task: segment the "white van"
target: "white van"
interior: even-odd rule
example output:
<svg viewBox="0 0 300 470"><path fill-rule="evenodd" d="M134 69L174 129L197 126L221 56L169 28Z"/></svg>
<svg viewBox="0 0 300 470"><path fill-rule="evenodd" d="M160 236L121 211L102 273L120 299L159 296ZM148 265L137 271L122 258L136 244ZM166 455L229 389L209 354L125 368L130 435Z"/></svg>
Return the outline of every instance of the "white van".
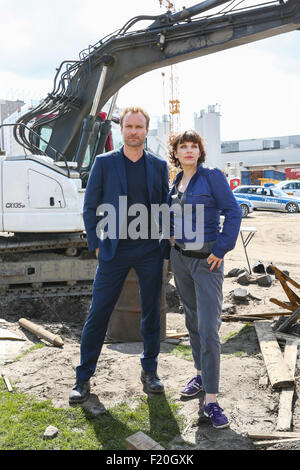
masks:
<svg viewBox="0 0 300 470"><path fill-rule="evenodd" d="M297 180L288 180L282 181L274 185L278 188L280 189L289 195L293 196L300 197L300 181L299 179Z"/></svg>

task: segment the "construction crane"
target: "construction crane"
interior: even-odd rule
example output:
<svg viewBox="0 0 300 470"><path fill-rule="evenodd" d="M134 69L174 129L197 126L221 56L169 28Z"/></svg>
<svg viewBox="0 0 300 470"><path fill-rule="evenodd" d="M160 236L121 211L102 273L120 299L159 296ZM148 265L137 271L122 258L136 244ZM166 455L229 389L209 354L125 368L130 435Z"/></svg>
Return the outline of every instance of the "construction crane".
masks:
<svg viewBox="0 0 300 470"><path fill-rule="evenodd" d="M170 65L170 88L169 111L169 118L170 116L169 125L169 133L172 134L180 131L180 101L178 95L178 73L176 65ZM159 0L160 5L161 9L163 6L167 8L167 10L173 13L176 13L175 3L168 0Z"/></svg>

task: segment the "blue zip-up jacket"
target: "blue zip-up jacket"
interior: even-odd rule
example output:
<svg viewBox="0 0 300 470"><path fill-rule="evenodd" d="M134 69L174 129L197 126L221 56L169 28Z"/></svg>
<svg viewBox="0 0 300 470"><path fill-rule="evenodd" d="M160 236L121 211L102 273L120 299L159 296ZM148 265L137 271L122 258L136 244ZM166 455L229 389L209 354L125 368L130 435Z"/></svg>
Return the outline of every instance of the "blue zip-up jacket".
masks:
<svg viewBox="0 0 300 470"><path fill-rule="evenodd" d="M193 205L200 204L204 204L204 242L215 241L212 252L217 258L224 258L225 254L234 248L239 234L242 216L241 210L223 173L217 168L209 169L199 165L197 171L190 180L185 192L185 199L184 203ZM175 187L182 177L184 172L180 172L176 177L173 185L168 195L168 204L171 205L172 196L176 191ZM196 211L193 211L192 226L194 232L196 225ZM225 217L222 232L220 225L220 218L221 212ZM183 238L181 241L186 242L190 241Z"/></svg>

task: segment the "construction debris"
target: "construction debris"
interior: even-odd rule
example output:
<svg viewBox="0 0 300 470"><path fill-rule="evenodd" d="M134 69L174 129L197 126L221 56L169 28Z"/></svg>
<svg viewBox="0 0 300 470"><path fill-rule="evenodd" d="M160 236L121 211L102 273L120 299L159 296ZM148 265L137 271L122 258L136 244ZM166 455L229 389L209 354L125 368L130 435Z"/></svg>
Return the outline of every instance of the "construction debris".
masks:
<svg viewBox="0 0 300 470"><path fill-rule="evenodd" d="M272 284L272 279L270 275L268 274L265 275L257 277L256 281L259 286L264 287L270 287Z"/></svg>
<svg viewBox="0 0 300 470"><path fill-rule="evenodd" d="M142 432L140 431L130 436L126 439L126 449L129 450L163 450L165 449L161 446L151 438Z"/></svg>
<svg viewBox="0 0 300 470"><path fill-rule="evenodd" d="M300 432L277 432L279 431L271 432L258 432L248 431L247 436L251 439L257 439L266 440L273 439L271 440L278 439L300 438Z"/></svg>
<svg viewBox="0 0 300 470"><path fill-rule="evenodd" d="M247 300L248 292L246 289L238 288L236 289L234 289L233 296L236 300Z"/></svg>
<svg viewBox="0 0 300 470"><path fill-rule="evenodd" d="M297 321L300 316L300 305L295 311L292 315L291 313L290 315L281 325L276 328L276 331L280 332L284 332L289 328Z"/></svg>
<svg viewBox="0 0 300 470"><path fill-rule="evenodd" d="M278 431L287 431L291 429L292 421L292 407L294 391L294 386L282 389L281 391L278 418L276 429ZM292 341L287 341L285 346L284 355L284 360L289 368L291 373L294 378L296 364L297 360L297 344Z"/></svg>
<svg viewBox="0 0 300 470"><path fill-rule="evenodd" d="M256 261L253 265L252 267L252 271L255 273L266 273L264 264L260 261Z"/></svg>
<svg viewBox="0 0 300 470"><path fill-rule="evenodd" d="M8 391L11 392L13 391L13 389L9 380L3 372L1 369L1 375L6 385Z"/></svg>
<svg viewBox="0 0 300 470"><path fill-rule="evenodd" d="M289 387L294 385L294 378L289 368L284 360L278 343L269 321L255 321L254 324L259 342L260 347L265 363L270 381L273 388Z"/></svg>
<svg viewBox="0 0 300 470"><path fill-rule="evenodd" d="M10 331L5 328L0 328L0 340L10 340L21 341L25 341L25 339L20 337L14 333Z"/></svg>
<svg viewBox="0 0 300 470"><path fill-rule="evenodd" d="M254 441L253 443L257 448L270 447L268 446L277 445L283 443L285 446L286 444L287 443L300 442L300 438L291 438L289 439L280 440L276 439L274 440L270 440Z"/></svg>
<svg viewBox="0 0 300 470"><path fill-rule="evenodd" d="M274 270L276 277L280 282L290 302L283 302L276 299L270 299L270 301L282 307L295 312L300 306L300 299L298 295L287 285L287 281L288 282L300 290L300 285L286 274L285 272L280 270L271 264L271 268Z"/></svg>

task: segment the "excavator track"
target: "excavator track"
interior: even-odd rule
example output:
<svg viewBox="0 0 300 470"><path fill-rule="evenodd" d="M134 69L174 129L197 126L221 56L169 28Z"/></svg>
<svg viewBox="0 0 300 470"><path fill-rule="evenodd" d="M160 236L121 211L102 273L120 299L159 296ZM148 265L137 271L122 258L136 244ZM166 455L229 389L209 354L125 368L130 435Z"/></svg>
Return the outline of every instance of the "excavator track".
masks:
<svg viewBox="0 0 300 470"><path fill-rule="evenodd" d="M93 281L97 265L97 260L94 254L88 252L86 236L83 232L76 234L61 234L57 235L45 234L19 234L15 235L3 234L0 237L0 298L12 299L16 298L21 299L47 297L78 296L91 295Z"/></svg>
<svg viewBox="0 0 300 470"><path fill-rule="evenodd" d="M84 233L80 233L78 234L60 234L59 236L51 234L44 234L14 235L7 234L0 236L0 256L3 254L43 251L73 248L87 248L87 241Z"/></svg>
<svg viewBox="0 0 300 470"><path fill-rule="evenodd" d="M73 285L66 285L53 283L52 285L43 285L37 288L34 286L27 285L17 286L11 286L7 288L0 287L0 298L4 297L8 300L16 299L16 298L20 299L45 298L53 298L69 296L86 296L91 295L92 282L77 282Z"/></svg>

